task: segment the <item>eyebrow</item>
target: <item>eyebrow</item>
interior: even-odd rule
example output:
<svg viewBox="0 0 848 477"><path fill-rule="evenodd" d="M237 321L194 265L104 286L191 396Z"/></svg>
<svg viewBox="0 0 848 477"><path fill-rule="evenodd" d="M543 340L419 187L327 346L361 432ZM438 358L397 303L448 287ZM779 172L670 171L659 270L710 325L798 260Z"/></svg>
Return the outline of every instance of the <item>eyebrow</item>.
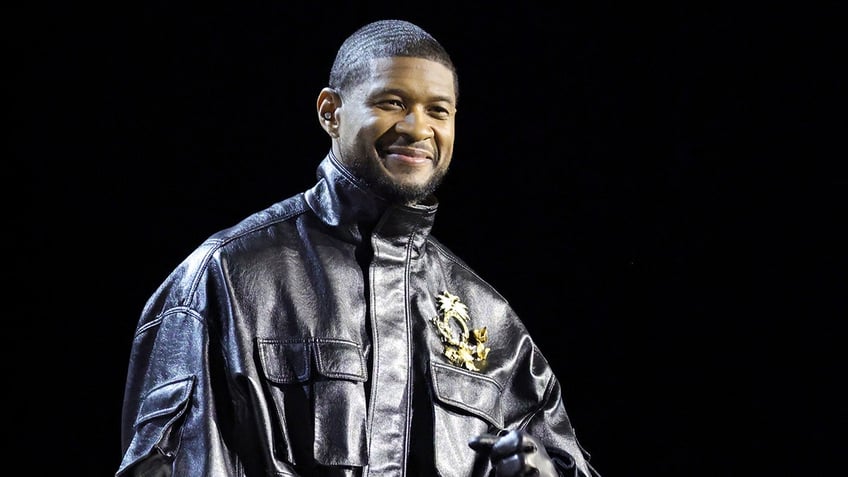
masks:
<svg viewBox="0 0 848 477"><path fill-rule="evenodd" d="M392 94L403 97L410 95L406 90L395 88L386 88L374 92L373 95ZM436 95L428 98L428 102L446 102L452 104L456 103L452 96L444 95Z"/></svg>

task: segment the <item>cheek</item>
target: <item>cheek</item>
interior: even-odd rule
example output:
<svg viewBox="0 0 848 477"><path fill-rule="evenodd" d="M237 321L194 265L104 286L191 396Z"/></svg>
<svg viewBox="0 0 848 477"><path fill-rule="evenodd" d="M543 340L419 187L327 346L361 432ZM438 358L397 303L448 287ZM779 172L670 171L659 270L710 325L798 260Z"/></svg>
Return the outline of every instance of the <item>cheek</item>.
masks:
<svg viewBox="0 0 848 477"><path fill-rule="evenodd" d="M437 143L440 153L443 158L450 158L452 154L454 142L454 132L453 128L449 128L440 132L436 137Z"/></svg>
<svg viewBox="0 0 848 477"><path fill-rule="evenodd" d="M374 142L392 130L394 123L390 121L382 120L379 118L362 118L363 120L358 123L358 131L356 132L356 136L363 140Z"/></svg>

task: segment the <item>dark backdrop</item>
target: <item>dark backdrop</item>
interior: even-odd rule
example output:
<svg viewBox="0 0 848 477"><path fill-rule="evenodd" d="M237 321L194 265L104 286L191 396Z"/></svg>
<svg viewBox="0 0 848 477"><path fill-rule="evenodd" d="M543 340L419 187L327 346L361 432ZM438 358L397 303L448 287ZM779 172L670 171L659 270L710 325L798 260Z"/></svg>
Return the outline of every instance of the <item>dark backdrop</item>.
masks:
<svg viewBox="0 0 848 477"><path fill-rule="evenodd" d="M845 407L828 386L844 368L835 365L840 319L845 319L845 280L838 198L846 182L837 169L845 150L827 140L845 135L830 116L843 86L837 75L839 15L834 9L771 4L766 8L716 3L644 6L586 2L575 4L361 4L232 3L226 6L148 2L136 4L33 6L8 18L14 52L11 91L13 160L28 173L24 199L7 198L8 215L24 219L7 230L15 281L27 285L13 322L24 324L22 337L10 327L9 387L25 404L19 441L35 455L24 462L77 475L112 475L120 462L119 421L124 376L135 323L146 299L170 270L208 235L309 186L330 143L315 119L315 100L343 37L367 21L394 16L417 22L443 42L459 67L461 90L454 164L439 195L442 205L434 233L507 297L529 328L561 378L574 426L604 476L791 475L790 469L824 469L834 445L826 431L845 424ZM17 191L16 171L8 168L6 190Z"/></svg>

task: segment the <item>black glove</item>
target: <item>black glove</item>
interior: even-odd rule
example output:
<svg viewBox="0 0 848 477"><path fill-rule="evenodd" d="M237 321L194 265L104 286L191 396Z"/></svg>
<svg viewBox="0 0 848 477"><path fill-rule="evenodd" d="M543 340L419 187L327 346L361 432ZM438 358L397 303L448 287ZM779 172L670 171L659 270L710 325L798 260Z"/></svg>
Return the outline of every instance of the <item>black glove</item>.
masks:
<svg viewBox="0 0 848 477"><path fill-rule="evenodd" d="M474 450L481 453L487 453L497 477L513 477L537 475L543 477L555 477L559 475L553 462L545 448L537 438L523 431L514 430L502 436L483 434L471 439L468 444Z"/></svg>

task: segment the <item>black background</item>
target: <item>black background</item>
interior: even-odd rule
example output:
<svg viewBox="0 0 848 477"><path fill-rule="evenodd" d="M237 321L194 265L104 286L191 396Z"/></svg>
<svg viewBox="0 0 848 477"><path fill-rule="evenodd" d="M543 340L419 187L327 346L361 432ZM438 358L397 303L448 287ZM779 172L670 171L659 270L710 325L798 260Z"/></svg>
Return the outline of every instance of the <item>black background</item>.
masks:
<svg viewBox="0 0 848 477"><path fill-rule="evenodd" d="M338 46L348 34L369 20L397 17L418 23L446 45L459 69L461 90L453 170L438 195L442 204L434 233L510 300L560 375L574 427L604 476L824 475L841 448L830 432L845 426L845 404L830 385L841 382L845 370L837 355L845 312L844 206L844 110L836 104L845 91L838 67L844 58L842 17L833 4L630 3L374 3L233 2L225 6L161 2L32 5L7 17L9 45L12 162L6 165L8 218L7 249L15 283L26 284L8 328L7 390L25 405L8 409L23 432L11 438L32 454L21 465L75 475L112 475L120 462L119 421L124 375L135 324L145 300L170 270L207 236L254 211L309 187L330 142L318 125L314 106ZM26 196L16 184L21 165L26 172Z"/></svg>

